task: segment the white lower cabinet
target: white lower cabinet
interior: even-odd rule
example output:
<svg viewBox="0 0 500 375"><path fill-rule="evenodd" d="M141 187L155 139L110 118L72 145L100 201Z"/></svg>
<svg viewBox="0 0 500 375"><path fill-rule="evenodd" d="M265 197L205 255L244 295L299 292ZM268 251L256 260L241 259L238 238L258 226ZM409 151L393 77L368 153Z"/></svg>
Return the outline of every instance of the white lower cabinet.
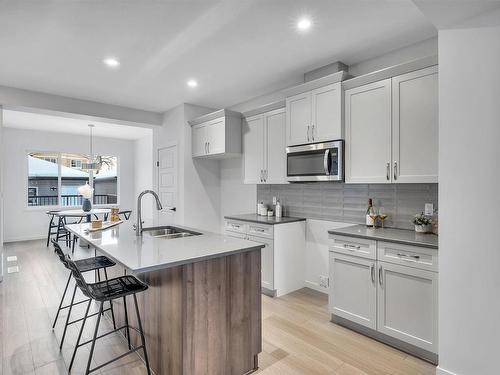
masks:
<svg viewBox="0 0 500 375"><path fill-rule="evenodd" d="M247 239L251 241L257 242L262 244L266 246L261 250L261 279L262 287L267 289L271 291L274 290L274 239L267 239L255 236L248 236Z"/></svg>
<svg viewBox="0 0 500 375"><path fill-rule="evenodd" d="M379 283L378 294L378 313L377 330L383 333L422 348L431 352L437 353L437 331L438 273L384 262L378 262Z"/></svg>
<svg viewBox="0 0 500 375"><path fill-rule="evenodd" d="M364 326L375 329L377 321L376 320L377 290L375 276L375 261L353 256L330 252L330 269L331 291L329 301L330 312L341 317L352 321Z"/></svg>
<svg viewBox="0 0 500 375"><path fill-rule="evenodd" d="M305 221L299 221L274 225L257 223L248 221L225 218L224 229L227 236L245 239L265 245L261 252L261 282L264 294L275 296L281 296L302 288L304 284L303 261L305 245Z"/></svg>
<svg viewBox="0 0 500 375"><path fill-rule="evenodd" d="M333 235L330 239L330 253L329 257L330 277L329 312L335 316L343 318L431 353L438 354L438 289L437 250L422 247L403 245L382 241L372 241ZM376 244L377 252L363 252L351 254L346 253L354 245L356 250L363 241L369 244Z"/></svg>

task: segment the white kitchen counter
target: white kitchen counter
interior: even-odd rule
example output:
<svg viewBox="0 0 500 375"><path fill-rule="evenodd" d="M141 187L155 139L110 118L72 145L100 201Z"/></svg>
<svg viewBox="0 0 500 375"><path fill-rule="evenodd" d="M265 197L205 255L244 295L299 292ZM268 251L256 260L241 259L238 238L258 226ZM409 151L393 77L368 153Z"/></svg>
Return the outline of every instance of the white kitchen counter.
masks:
<svg viewBox="0 0 500 375"><path fill-rule="evenodd" d="M141 237L136 236L129 223L124 223L113 228L86 234L85 230L90 227L90 223L66 225L66 229L93 246L101 253L109 257L134 273L139 273L172 267L195 262L263 248L264 245L251 241L228 237L223 235L180 226L176 227L201 233L201 235L175 239L155 238L145 232Z"/></svg>

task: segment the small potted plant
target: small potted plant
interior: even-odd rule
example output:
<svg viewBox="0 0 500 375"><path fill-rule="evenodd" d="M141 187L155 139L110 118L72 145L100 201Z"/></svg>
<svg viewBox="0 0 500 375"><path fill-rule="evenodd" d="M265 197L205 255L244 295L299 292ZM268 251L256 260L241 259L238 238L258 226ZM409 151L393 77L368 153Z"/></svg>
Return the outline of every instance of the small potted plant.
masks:
<svg viewBox="0 0 500 375"><path fill-rule="evenodd" d="M415 226L415 231L419 233L427 233L431 231L431 229L432 219L426 216L423 213L415 215L413 222Z"/></svg>

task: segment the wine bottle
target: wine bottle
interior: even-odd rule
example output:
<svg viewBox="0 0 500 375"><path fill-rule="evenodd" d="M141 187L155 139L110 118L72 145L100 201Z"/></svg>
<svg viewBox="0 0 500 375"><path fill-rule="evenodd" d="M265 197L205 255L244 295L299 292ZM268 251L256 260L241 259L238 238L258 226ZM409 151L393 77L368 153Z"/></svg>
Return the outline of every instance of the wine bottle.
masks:
<svg viewBox="0 0 500 375"><path fill-rule="evenodd" d="M368 203L368 207L366 213L366 226L369 227L373 227L374 225L374 221L373 216L374 218L375 211L373 207L372 200L373 199L369 198Z"/></svg>

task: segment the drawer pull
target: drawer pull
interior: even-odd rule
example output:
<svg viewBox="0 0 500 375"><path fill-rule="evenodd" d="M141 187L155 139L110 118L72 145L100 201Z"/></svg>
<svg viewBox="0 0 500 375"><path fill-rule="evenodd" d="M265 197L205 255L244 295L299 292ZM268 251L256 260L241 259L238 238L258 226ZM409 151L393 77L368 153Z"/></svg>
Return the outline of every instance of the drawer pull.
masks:
<svg viewBox="0 0 500 375"><path fill-rule="evenodd" d="M265 232L265 230L260 228L254 228L255 231L261 232Z"/></svg>
<svg viewBox="0 0 500 375"><path fill-rule="evenodd" d="M419 255L411 255L402 253L398 253L397 256L399 257L412 258L419 261L420 257Z"/></svg>
<svg viewBox="0 0 500 375"><path fill-rule="evenodd" d="M344 248L352 250L360 250L361 246L360 245L344 244Z"/></svg>

